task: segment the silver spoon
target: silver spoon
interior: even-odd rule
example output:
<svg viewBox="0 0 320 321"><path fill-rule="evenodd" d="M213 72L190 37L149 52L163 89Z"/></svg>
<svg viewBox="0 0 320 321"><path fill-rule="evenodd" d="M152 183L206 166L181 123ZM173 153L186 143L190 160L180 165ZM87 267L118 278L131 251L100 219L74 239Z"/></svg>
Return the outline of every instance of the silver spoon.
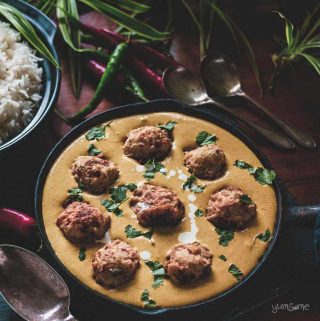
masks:
<svg viewBox="0 0 320 321"><path fill-rule="evenodd" d="M275 145L282 148L289 149L295 148L295 144L287 137L273 130L272 131L261 126L253 122L248 120L222 104L214 100L208 96L205 88L201 80L201 79L184 67L168 67L163 74L163 82L167 90L171 96L192 106L200 107L205 104L211 103L215 105L219 108L239 119L258 132L269 141Z"/></svg>
<svg viewBox="0 0 320 321"><path fill-rule="evenodd" d="M45 262L37 255L25 249L11 245L0 245L0 288L1 294L14 311L27 321L77 321L69 312L70 298L70 294L67 286L61 277Z"/></svg>
<svg viewBox="0 0 320 321"><path fill-rule="evenodd" d="M287 134L294 140L301 145L305 147L312 148L316 147L316 141L310 136L297 129L294 128L275 116L267 109L242 90L240 80L239 74L235 65L226 57L218 53L214 53L205 57L201 64L201 75L209 94L218 97L230 97L239 96L249 100L251 106L255 106L259 111L265 115L276 124Z"/></svg>

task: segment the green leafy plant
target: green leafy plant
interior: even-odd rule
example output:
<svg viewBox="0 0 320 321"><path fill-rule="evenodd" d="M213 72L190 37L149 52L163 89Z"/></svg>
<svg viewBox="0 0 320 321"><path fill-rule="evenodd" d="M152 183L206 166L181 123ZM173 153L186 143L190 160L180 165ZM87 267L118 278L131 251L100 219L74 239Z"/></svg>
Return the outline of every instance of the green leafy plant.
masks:
<svg viewBox="0 0 320 321"><path fill-rule="evenodd" d="M320 46L320 37L319 30L320 24L319 13L320 5L318 5L311 14L307 15L301 27L294 26L281 12L276 12L285 22L285 39L281 39L279 42L281 49L279 52L272 55L272 60L275 67L269 88L272 91L274 91L277 79L284 67L298 61L303 60L306 62L320 75L320 54L319 50Z"/></svg>
<svg viewBox="0 0 320 321"><path fill-rule="evenodd" d="M49 61L58 68L60 68L59 64L47 46L43 42L39 37L33 27L29 22L18 10L6 3L0 2L0 15L7 19L16 30L21 33L21 34L32 47L42 56Z"/></svg>

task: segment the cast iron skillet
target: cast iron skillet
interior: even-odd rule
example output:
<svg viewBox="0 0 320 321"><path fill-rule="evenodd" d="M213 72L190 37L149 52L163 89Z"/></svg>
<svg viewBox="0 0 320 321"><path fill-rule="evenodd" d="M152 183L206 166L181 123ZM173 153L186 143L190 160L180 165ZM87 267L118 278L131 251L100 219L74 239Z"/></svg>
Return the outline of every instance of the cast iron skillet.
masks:
<svg viewBox="0 0 320 321"><path fill-rule="evenodd" d="M14 146L14 149L17 144L23 142L28 135L42 122L56 101L59 93L61 78L61 71L46 60L44 59L42 64L43 72L43 81L42 98L41 103L33 119L19 134L0 146L0 154L5 151ZM55 24L45 15L40 11L26 2L19 0L1 0L1 1L9 4L22 12L27 19L33 26L36 30L38 34L50 50L54 57L59 62L58 56L54 46L54 38L57 30Z"/></svg>
<svg viewBox="0 0 320 321"><path fill-rule="evenodd" d="M62 151L77 138L91 128L106 121L130 115L165 111L182 113L193 117L207 120L227 130L244 142L257 156L265 168L272 169L271 165L266 158L250 139L244 134L228 122L221 119L211 113L210 114L187 106L177 101L171 100L159 100L146 103L142 103L124 106L115 108L92 117L76 127L61 140L52 151L48 157L40 173L36 187L35 200L36 215L42 239L55 259L70 276L94 294L117 303L138 312L145 314L155 314L164 313L165 311L180 310L214 302L225 296L242 286L257 272L264 263L272 250L278 238L284 210L284 199L279 181L276 179L273 185L275 191L277 202L277 217L273 236L268 248L256 266L247 277L232 288L213 298L199 303L182 307L172 308L162 308L155 310L142 309L113 300L101 295L83 284L73 276L67 270L59 259L55 254L47 237L45 230L42 214L42 198L43 188L48 174L52 166ZM299 206L287 210L291 213L294 221L302 213L304 217L307 214L307 220L315 216L316 212L320 212L320 206L315 206L311 208L305 207L302 212Z"/></svg>

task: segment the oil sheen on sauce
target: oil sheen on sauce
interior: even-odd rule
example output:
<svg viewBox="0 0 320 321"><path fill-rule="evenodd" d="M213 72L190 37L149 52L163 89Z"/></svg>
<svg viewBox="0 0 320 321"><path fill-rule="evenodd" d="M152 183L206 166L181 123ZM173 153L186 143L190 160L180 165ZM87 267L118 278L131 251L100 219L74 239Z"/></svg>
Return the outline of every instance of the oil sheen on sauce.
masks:
<svg viewBox="0 0 320 321"><path fill-rule="evenodd" d="M182 306L209 299L234 286L238 281L227 271L231 264L237 265L246 277L267 249L268 244L254 238L268 228L273 233L276 217L276 199L273 187L260 185L247 171L232 166L236 159L244 160L255 166L261 166L260 161L249 148L229 132L209 122L180 114L164 112L126 117L114 120L106 130L106 139L98 141L88 141L85 137L85 133L64 150L55 163L46 180L43 196L43 218L47 236L56 254L69 271L84 284L103 295L128 304L143 306L140 297L144 289L148 289L151 297L159 306L166 307ZM124 213L123 217L116 217L112 212L110 215L112 220L109 234L105 239L87 247L87 259L79 262L79 246L70 243L55 224L56 220L62 209L61 205L67 195L67 191L77 185L70 172L73 161L80 155L87 155L88 145L92 143L98 148L111 160L117 164L120 170L120 177L115 185L134 183L138 185L144 183L143 168L136 161L125 156L121 150L128 131L141 126L163 124L169 121L178 122L173 131L174 148L168 158L162 162L166 166L167 174L157 173L151 182L168 188L174 191L185 205L186 216L182 223L172 228L155 228L151 241L143 237L132 239L126 239L125 228L129 224L142 231L148 230L139 225L127 201L121 207ZM253 199L257 206L257 217L246 230L235 233L234 238L226 247L219 245L219 237L215 231L215 227L203 217L195 217L196 208L204 211L212 193L228 185L233 185L240 188ZM191 242L197 241L208 247L213 256L212 272L210 276L198 283L182 287L176 286L168 279L157 289L152 289L153 277L151 271L144 261L150 259L165 264L165 257L168 251L179 242ZM109 239L113 240L119 238L136 247L141 257L141 265L134 279L120 288L110 290L95 283L92 274L91 262L93 254ZM218 138L217 143L224 151L227 159L227 173L219 179L213 181L197 180L198 184L205 185L205 191L191 196L192 192L181 189L183 182L190 175L183 165L183 150L196 147L195 138L201 130L216 134ZM100 204L101 200L109 198L109 195L94 196L83 192L84 200L106 212ZM228 258L226 262L217 258L222 254ZM128 192L129 199L133 193Z"/></svg>

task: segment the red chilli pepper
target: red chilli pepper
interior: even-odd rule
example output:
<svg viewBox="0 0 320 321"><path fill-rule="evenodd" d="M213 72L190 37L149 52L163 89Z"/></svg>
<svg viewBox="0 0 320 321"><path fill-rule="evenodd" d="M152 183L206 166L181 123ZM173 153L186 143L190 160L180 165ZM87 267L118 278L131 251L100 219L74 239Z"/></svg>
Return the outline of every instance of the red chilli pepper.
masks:
<svg viewBox="0 0 320 321"><path fill-rule="evenodd" d="M36 227L36 221L31 217L26 214L21 212L14 209L6 208L0 208L0 226L9 230L17 233L17 234L27 238L29 238L35 235Z"/></svg>
<svg viewBox="0 0 320 321"><path fill-rule="evenodd" d="M181 66L178 62L169 56L151 47L136 41L130 41L130 51L141 58L145 61L152 63L160 68L165 69L169 66ZM81 26L82 29L93 34L97 36L107 43L108 46L114 47L120 43L127 41L127 38L120 34L109 30L105 28L101 29L98 29L92 26L82 23Z"/></svg>

